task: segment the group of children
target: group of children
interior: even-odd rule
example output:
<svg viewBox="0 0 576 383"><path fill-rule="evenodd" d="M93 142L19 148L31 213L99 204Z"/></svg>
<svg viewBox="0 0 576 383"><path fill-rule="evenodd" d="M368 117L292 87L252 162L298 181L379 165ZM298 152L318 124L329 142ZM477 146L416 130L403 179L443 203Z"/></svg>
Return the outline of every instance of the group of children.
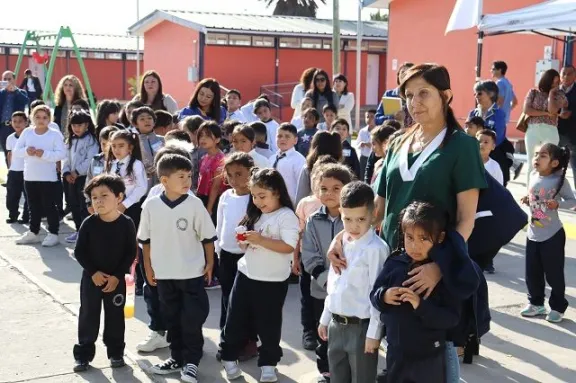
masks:
<svg viewBox="0 0 576 383"><path fill-rule="evenodd" d="M400 124L392 120L375 127L373 109L366 113L366 127L360 131L358 140L359 158L350 143L350 125L328 106L323 109L324 123L320 124L319 113L303 100L302 117L293 124L277 124L271 117L269 102L263 99L255 100L249 109L240 108L240 92L230 91L226 96L229 118L222 125L199 116L187 117L172 131L172 118L131 102L124 109L124 125L119 125L118 107L106 108L107 116L95 127L87 110L72 111L65 134L49 127L51 112L44 104L31 109L31 126L27 129L27 115L18 111L11 117L15 133L9 138L10 160L7 203L10 223L30 221L30 230L16 242L22 244L38 243L41 217L47 216L49 233L41 244L49 247L58 244L60 171L69 187L69 202L77 232L66 239L76 243L75 256L83 269L77 343L74 348L75 372L85 371L94 357L102 301L105 319L104 340L112 367L123 367L125 283L124 276L138 257L137 269L146 280L143 292L150 320L150 336L136 347L143 353L170 346L171 358L150 368L156 375L180 372L183 382L197 382L204 341L202 329L210 309L206 290L218 281L222 289L220 322L221 340L217 357L230 381L243 375L238 362L258 355L262 383L278 381L276 366L281 360L282 313L291 270L307 277L313 328L304 328L304 347L315 349L320 382L372 382L376 379L378 347L386 335L388 382L445 382L444 351L449 331L460 320L460 309L440 282L428 300L402 286L410 270L428 262L431 249L445 240L448 225L442 212L426 202L413 201L400 216L402 247L390 250L372 226L374 197L388 143L404 132ZM526 262L530 304L521 315L532 316L544 314L544 275L552 286L550 321L560 321L566 308L563 269L565 235L556 211L559 197L574 202L574 197L564 178L570 153L549 143L541 148L533 166L541 177L535 177L523 202L531 206L532 218L528 239ZM467 133L477 137L486 169L497 181L503 177L489 156L495 145L494 132L471 120L466 125ZM338 275L330 266L326 255L335 236L343 231L342 248L348 267ZM19 221L19 200L25 190L27 206ZM256 120L246 124L247 114Z"/></svg>

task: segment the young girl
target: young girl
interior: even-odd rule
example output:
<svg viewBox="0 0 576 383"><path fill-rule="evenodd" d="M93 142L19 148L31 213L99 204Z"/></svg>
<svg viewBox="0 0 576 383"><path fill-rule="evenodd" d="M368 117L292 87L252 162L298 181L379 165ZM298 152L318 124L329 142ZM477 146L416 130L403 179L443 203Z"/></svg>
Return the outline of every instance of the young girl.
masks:
<svg viewBox="0 0 576 383"><path fill-rule="evenodd" d="M105 169L106 161L108 157L109 151L109 144L110 136L115 132L119 130L116 126L108 126L101 130L99 136L100 153L96 155L91 159L89 168L87 172L85 186L89 183L91 179L103 173ZM88 213L93 215L94 211L91 205L91 198L87 195L85 195L88 208Z"/></svg>
<svg viewBox="0 0 576 383"><path fill-rule="evenodd" d="M202 200L213 220L216 225L216 214L219 194L223 191L222 172L224 153L220 150L218 145L220 141L222 133L218 124L212 121L208 121L203 123L198 131L198 142L200 147L207 152L201 160L199 168L199 177L197 195Z"/></svg>
<svg viewBox="0 0 576 383"><path fill-rule="evenodd" d="M201 159L205 154L205 149L199 148L198 141L198 131L200 127L204 121L200 116L189 116L179 123L181 129L186 131L190 137L192 145L192 148L190 153L191 157L193 171L192 172L192 185L191 190L195 193L197 192L199 176L199 166Z"/></svg>
<svg viewBox="0 0 576 383"><path fill-rule="evenodd" d="M128 130L132 132L137 132L137 130L132 124L132 119L131 117L133 110L144 106L143 102L137 101L131 101L126 103L120 114L120 123Z"/></svg>
<svg viewBox="0 0 576 383"><path fill-rule="evenodd" d="M253 161L256 167L261 168L265 168L269 166L269 161L266 157L259 153L254 149L255 143L255 132L251 127L247 125L241 124L242 125L236 126L232 134L232 146L236 152L243 152L249 154Z"/></svg>
<svg viewBox="0 0 576 383"><path fill-rule="evenodd" d="M291 120L291 124L292 124L297 127L298 131L299 130L304 128L304 113L302 113L308 109L313 107L313 102L312 98L308 97L304 97L301 102L300 107L300 109L302 112L301 116L295 117Z"/></svg>
<svg viewBox="0 0 576 383"><path fill-rule="evenodd" d="M78 232L83 221L88 215L88 211L85 201L84 189L91 161L98 153L100 147L95 135L95 126L89 113L85 111L72 112L68 119L67 136L67 144L68 148L66 157L62 162L62 174L69 186L69 193L70 205L75 226L76 232L66 238L66 242L71 243L75 243L77 238Z"/></svg>
<svg viewBox="0 0 576 383"><path fill-rule="evenodd" d="M565 181L565 177L570 158L570 152L568 148L562 148L548 142L536 150L533 160L534 171L530 178L529 195L523 198L522 202L530 207L531 219L527 234L526 255L526 283L528 291L529 303L521 312L521 316L530 317L547 314L544 304L545 294L545 280L549 283L551 290L549 304L551 309L546 318L549 322L561 322L568 305L565 295L565 283L564 270L566 235L558 214L559 200L567 201L570 206L576 205L576 200L569 184Z"/></svg>
<svg viewBox="0 0 576 383"><path fill-rule="evenodd" d="M237 363L240 352L249 336L250 323L254 323L257 334L261 342L258 364L261 368L261 382L277 382L276 367L282 356L280 344L282 324L282 311L288 288L287 280L290 274L290 261L298 240L298 220L293 211L292 203L282 176L276 169L260 169L251 177L249 185L252 198L249 202L246 215L240 224L248 229L240 240L240 245L245 254L238 262L238 272L233 286L227 319L223 334L222 351L222 363L228 379L235 379L243 375Z"/></svg>
<svg viewBox="0 0 576 383"><path fill-rule="evenodd" d="M101 130L108 126L116 126L119 128L125 128L119 122L121 107L120 103L115 100L103 100L98 104L96 114L96 137L99 137Z"/></svg>
<svg viewBox="0 0 576 383"><path fill-rule="evenodd" d="M378 126L372 130L371 135L372 152L368 159L366 168L364 181L372 186L373 190L377 190L379 183L379 177L381 172L391 135L396 131L394 127L390 126Z"/></svg>
<svg viewBox="0 0 576 383"><path fill-rule="evenodd" d="M56 199L63 197L58 192L60 188L56 168L56 163L64 159L66 155L66 149L63 137L59 130L48 129L51 116L51 111L46 105L40 105L33 109L31 116L34 126L24 130L20 136L12 153L13 157L24 158L24 179L30 214L30 226L29 231L17 240L16 244L31 244L40 242L39 232L42 215L46 215L48 222L48 234L42 242L42 246L56 246L59 242L58 236L59 228L59 214Z"/></svg>
<svg viewBox="0 0 576 383"><path fill-rule="evenodd" d="M426 202L414 201L400 215L399 246L386 261L383 269L378 277L370 294L372 305L381 312L381 319L385 326L388 345L386 361L388 382L419 382L446 383L445 350L449 331L459 323L461 302L450 295L442 280L438 283L429 297L425 300L408 288L401 286L409 277L407 273L415 268L433 261L428 256L433 247L444 242L446 238L447 214L443 211ZM458 248L461 253L466 254L467 250L463 241Z"/></svg>
<svg viewBox="0 0 576 383"><path fill-rule="evenodd" d="M119 210L130 217L134 222L135 227L138 227L140 221L141 207L141 201L148 189L147 178L143 163L137 134L126 130L120 130L111 135L105 169L106 173L116 174L123 178L126 188L125 198L119 206Z"/></svg>

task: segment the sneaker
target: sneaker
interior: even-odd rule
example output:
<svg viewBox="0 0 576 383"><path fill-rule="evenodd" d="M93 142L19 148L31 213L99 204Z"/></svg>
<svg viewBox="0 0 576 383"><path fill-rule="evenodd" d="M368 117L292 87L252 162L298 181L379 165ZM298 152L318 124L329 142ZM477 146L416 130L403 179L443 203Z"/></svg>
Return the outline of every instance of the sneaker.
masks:
<svg viewBox="0 0 576 383"><path fill-rule="evenodd" d="M164 375L170 374L181 370L182 366L180 363L175 360L171 358L169 358L163 362L155 365L150 368L150 371L155 374Z"/></svg>
<svg viewBox="0 0 576 383"><path fill-rule="evenodd" d="M120 368L125 366L126 364L122 356L119 358L111 358L109 359L111 368Z"/></svg>
<svg viewBox="0 0 576 383"><path fill-rule="evenodd" d="M192 383L197 383L197 376L198 368L195 364L187 363L183 368L181 372L181 380L185 382Z"/></svg>
<svg viewBox="0 0 576 383"><path fill-rule="evenodd" d="M379 373L378 373L376 381L378 383L387 383L387 371L388 370L384 369Z"/></svg>
<svg viewBox="0 0 576 383"><path fill-rule="evenodd" d="M276 374L276 367L274 366L262 366L261 369L261 376L259 382L277 382L278 378Z"/></svg>
<svg viewBox="0 0 576 383"><path fill-rule="evenodd" d="M514 180L515 180L520 176L522 168L523 168L524 164L523 162L520 162L516 167L514 170Z"/></svg>
<svg viewBox="0 0 576 383"><path fill-rule="evenodd" d="M152 352L158 349L165 348L170 345L166 338L166 334L162 335L155 331L151 331L143 342L139 343L136 347L137 351L142 352Z"/></svg>
<svg viewBox="0 0 576 383"><path fill-rule="evenodd" d="M537 316L544 315L546 314L546 310L544 306L537 306L530 304L529 304L520 312L521 316L526 317L533 317Z"/></svg>
<svg viewBox="0 0 576 383"><path fill-rule="evenodd" d="M135 287L135 295L138 296L143 296L144 294L144 292L143 287Z"/></svg>
<svg viewBox="0 0 576 383"><path fill-rule="evenodd" d="M314 350L316 349L318 345L316 335L313 331L305 331L302 336L302 340L303 348L307 350Z"/></svg>
<svg viewBox="0 0 576 383"><path fill-rule="evenodd" d="M259 355L258 350L257 342L255 341L249 341L241 352L238 359L240 362L244 362L249 360Z"/></svg>
<svg viewBox="0 0 576 383"><path fill-rule="evenodd" d="M6 223L8 224L12 224L17 222L17 219L13 218L8 218L7 220L6 218Z"/></svg>
<svg viewBox="0 0 576 383"><path fill-rule="evenodd" d="M29 223L29 219L28 218L25 218L17 220L17 223L20 224L27 224Z"/></svg>
<svg viewBox="0 0 576 383"><path fill-rule="evenodd" d="M24 234L24 235L17 239L15 243L19 245L26 244L34 244L42 242L38 234L35 234L29 231Z"/></svg>
<svg viewBox="0 0 576 383"><path fill-rule="evenodd" d="M324 373L317 379L317 383L330 383L330 373Z"/></svg>
<svg viewBox="0 0 576 383"><path fill-rule="evenodd" d="M557 323L561 322L563 319L564 314L559 312L555 310L551 310L546 317L546 319L548 322Z"/></svg>
<svg viewBox="0 0 576 383"><path fill-rule="evenodd" d="M490 265L485 267L484 272L486 272L488 274L495 274L495 269L493 265Z"/></svg>
<svg viewBox="0 0 576 383"><path fill-rule="evenodd" d="M74 364L73 371L76 372L83 372L88 370L89 366L89 362L85 361L76 360Z"/></svg>
<svg viewBox="0 0 576 383"><path fill-rule="evenodd" d="M47 247L51 247L55 246L59 244L59 239L58 235L50 233L48 233L48 234L42 242L42 246Z"/></svg>
<svg viewBox="0 0 576 383"><path fill-rule="evenodd" d="M222 365L226 373L226 378L229 380L233 380L238 378L242 376L243 372L242 371L239 367L237 361L222 361Z"/></svg>
<svg viewBox="0 0 576 383"><path fill-rule="evenodd" d="M65 238L65 241L68 243L76 243L78 235L78 233L76 232Z"/></svg>
<svg viewBox="0 0 576 383"><path fill-rule="evenodd" d="M72 213L67 214L64 218L65 218L65 219L70 221L74 219L73 218Z"/></svg>
<svg viewBox="0 0 576 383"><path fill-rule="evenodd" d="M218 279L213 277L211 282L209 283L205 283L205 289L208 290L218 289L222 287L221 286L218 280Z"/></svg>

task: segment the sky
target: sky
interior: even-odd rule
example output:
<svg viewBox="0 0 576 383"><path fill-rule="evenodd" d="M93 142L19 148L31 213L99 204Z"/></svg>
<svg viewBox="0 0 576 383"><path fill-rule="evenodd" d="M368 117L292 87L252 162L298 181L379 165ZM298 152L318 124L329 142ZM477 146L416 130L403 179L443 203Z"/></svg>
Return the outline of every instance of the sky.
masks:
<svg viewBox="0 0 576 383"><path fill-rule="evenodd" d="M105 33L114 34L125 34L129 26L137 20L137 0L50 0L26 0L26 9L36 10L32 12L27 12L25 17L3 17L1 27L6 28L56 30L62 25L70 26L73 32ZM139 0L141 18L157 9L190 10L235 13L272 14L273 6L266 8L266 3L258 0ZM340 19L355 19L357 14L357 0L340 0ZM328 0L326 5L320 5L317 17L332 19L332 0ZM376 10L363 10L363 16L366 20Z"/></svg>

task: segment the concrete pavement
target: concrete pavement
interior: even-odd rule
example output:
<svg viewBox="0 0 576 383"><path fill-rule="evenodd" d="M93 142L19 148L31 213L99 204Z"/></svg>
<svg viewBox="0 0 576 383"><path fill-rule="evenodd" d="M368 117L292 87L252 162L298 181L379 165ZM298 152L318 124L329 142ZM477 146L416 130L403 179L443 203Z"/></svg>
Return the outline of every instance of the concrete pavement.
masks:
<svg viewBox="0 0 576 383"><path fill-rule="evenodd" d="M72 255L73 247L64 243L63 239L71 230L69 221L64 221L61 227L61 245L54 248L43 248L39 246L16 246L13 240L27 229L21 225L5 225L6 211L0 207L0 282L0 338L3 350L0 362L0 383L32 381L47 382L136 382L140 381L173 382L179 381L178 376L170 377L145 376L139 366L144 369L168 356L167 349L147 355L138 355L134 346L147 335L147 316L143 299L137 297L136 318L127 321L126 341L129 367L115 372L108 368L104 350L100 341L94 368L89 374L77 375L71 372L73 360L71 352L76 336L76 317L79 305L79 285L81 270ZM462 381L472 383L495 382L576 382L576 309L576 230L568 229L570 239L567 244L566 274L568 299L571 305L562 324L551 324L542 319L525 319L518 316L519 309L526 304L523 261L525 236L521 231L496 259L497 274L488 276L492 317L492 331L482 339L481 356L476 358L474 365L462 365ZM300 340L299 299L297 286L291 286L284 310L283 341L284 357L279 368L281 382L311 383L316 379L314 353L302 349ZM199 381L205 383L224 382L223 373L214 357L219 336L218 324L220 290L208 291L212 310L205 326L205 354L200 367ZM242 364L245 374L244 382L256 382L260 373L253 360ZM563 217L568 226L576 227L576 215L570 212L562 212ZM514 183L509 187L516 196L523 194L524 186L519 183ZM0 187L0 200L4 201L5 189Z"/></svg>

